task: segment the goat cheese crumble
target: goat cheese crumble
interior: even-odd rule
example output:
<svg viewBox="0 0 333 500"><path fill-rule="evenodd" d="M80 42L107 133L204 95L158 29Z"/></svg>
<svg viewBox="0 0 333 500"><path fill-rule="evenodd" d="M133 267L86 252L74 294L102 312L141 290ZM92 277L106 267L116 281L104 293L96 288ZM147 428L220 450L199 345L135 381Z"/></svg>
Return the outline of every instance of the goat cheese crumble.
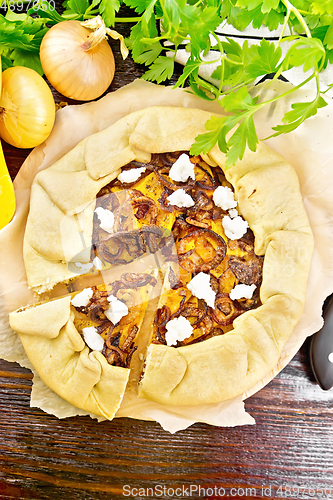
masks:
<svg viewBox="0 0 333 500"><path fill-rule="evenodd" d="M248 285L242 284L237 284L231 291L229 295L231 300L235 300L243 298L250 299L251 299L256 288L255 284Z"/></svg>
<svg viewBox="0 0 333 500"><path fill-rule="evenodd" d="M110 306L104 313L107 318L115 325L121 320L121 318L127 315L129 311L128 308L125 303L121 301L116 297L112 295L111 295L106 299L110 302Z"/></svg>
<svg viewBox="0 0 333 500"><path fill-rule="evenodd" d="M103 267L103 264L101 260L97 255L93 260L92 262L94 266L96 269L101 271Z"/></svg>
<svg viewBox="0 0 333 500"><path fill-rule="evenodd" d="M172 166L169 172L169 177L173 180L177 182L183 182L187 181L189 177L195 180L194 164L190 160L189 156L187 154L183 153L175 162Z"/></svg>
<svg viewBox="0 0 333 500"><path fill-rule="evenodd" d="M175 318L169 321L166 325L167 333L166 331L165 338L168 346L176 345L178 341L182 341L191 336L193 332L193 328L189 320L182 316L177 317L179 318Z"/></svg>
<svg viewBox="0 0 333 500"><path fill-rule="evenodd" d="M235 208L237 206L237 202L234 197L234 193L229 187L225 186L220 186L215 189L215 190L213 194L213 200L216 206L217 206L223 209L223 210L227 210Z"/></svg>
<svg viewBox="0 0 333 500"><path fill-rule="evenodd" d="M238 212L237 209L229 209L228 212L231 219L232 219L238 216Z"/></svg>
<svg viewBox="0 0 333 500"><path fill-rule="evenodd" d="M103 338L98 334L95 328L96 327L87 327L82 329L82 333L85 341L89 348L93 350L101 352L103 350L104 342Z"/></svg>
<svg viewBox="0 0 333 500"><path fill-rule="evenodd" d="M113 233L114 218L114 214L109 210L105 209L102 207L96 207L95 212L99 218L100 224L101 229L109 233Z"/></svg>
<svg viewBox="0 0 333 500"><path fill-rule="evenodd" d="M88 304L93 294L93 292L92 288L86 288L79 293L71 300L71 304L75 307L86 307Z"/></svg>
<svg viewBox="0 0 333 500"><path fill-rule="evenodd" d="M216 292L213 291L210 284L210 275L203 272L199 272L188 284L187 287L192 293L196 297L204 300L210 307L214 308Z"/></svg>
<svg viewBox="0 0 333 500"><path fill-rule="evenodd" d="M134 168L129 170L125 170L120 173L117 178L123 183L130 183L134 182L139 179L139 178L144 171L145 173L146 167L141 167L139 168Z"/></svg>
<svg viewBox="0 0 333 500"><path fill-rule="evenodd" d="M184 189L177 189L177 190L167 197L167 199L170 203L171 205L175 205L179 207L190 207L194 205L194 201L191 196L184 191Z"/></svg>
<svg viewBox="0 0 333 500"><path fill-rule="evenodd" d="M247 222L241 216L237 216L232 219L228 216L224 216L222 220L222 224L226 235L229 239L234 240L241 238L247 231L249 226Z"/></svg>
<svg viewBox="0 0 333 500"><path fill-rule="evenodd" d="M93 265L94 264L90 263L83 264L79 262L76 262L75 265L77 267L81 270L82 273L85 273L89 272L90 269L92 269Z"/></svg>

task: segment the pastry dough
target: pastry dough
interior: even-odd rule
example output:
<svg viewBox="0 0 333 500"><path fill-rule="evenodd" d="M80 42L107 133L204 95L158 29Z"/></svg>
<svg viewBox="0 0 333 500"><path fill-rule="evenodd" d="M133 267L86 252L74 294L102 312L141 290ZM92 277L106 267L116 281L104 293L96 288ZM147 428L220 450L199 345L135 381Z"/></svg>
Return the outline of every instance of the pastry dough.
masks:
<svg viewBox="0 0 333 500"><path fill-rule="evenodd" d="M32 364L41 378L52 390L75 406L97 415L112 419L120 405L128 380L130 371L125 368L109 365L106 359L100 352L94 351L90 352L74 325L74 316L70 309L70 296L50 302L22 311L10 314L10 325L19 335L26 352Z"/></svg>
<svg viewBox="0 0 333 500"><path fill-rule="evenodd" d="M257 152L246 151L242 160L229 170L225 169L225 156L216 146L204 158L210 165L218 165L224 170L227 180L233 185L240 212L248 222L255 236L255 250L258 255L264 255L263 279L260 291L261 306L254 310L247 311L235 320L233 330L202 342L177 348L151 343L148 348L138 392L139 396L167 405L192 405L218 402L241 394L261 380L276 364L283 348L302 313L313 248L313 237L303 205L296 172L282 157L260 142ZM40 292L50 289L58 282L68 280L76 276L68 267L68 263L80 255L80 262L89 262L96 193L120 173L120 168L132 160L148 162L152 153L188 150L198 134L205 132L205 124L211 114L204 111L184 108L152 107L128 115L107 129L86 139L51 167L37 174L33 184L30 209L24 242L24 257L29 286ZM11 325L19 334L31 361L44 382L60 395L77 406L111 419L119 405L127 384L129 369L110 366L101 353L89 351L74 326L68 297L9 315Z"/></svg>

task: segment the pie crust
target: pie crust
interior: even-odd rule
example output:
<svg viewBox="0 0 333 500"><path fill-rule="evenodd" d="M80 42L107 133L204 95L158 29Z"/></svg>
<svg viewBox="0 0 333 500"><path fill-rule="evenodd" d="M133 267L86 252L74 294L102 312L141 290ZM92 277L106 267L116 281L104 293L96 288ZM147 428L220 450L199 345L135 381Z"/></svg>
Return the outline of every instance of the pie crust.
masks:
<svg viewBox="0 0 333 500"><path fill-rule="evenodd" d="M244 393L258 382L276 365L282 350L303 310L313 247L313 238L302 200L297 176L292 166L261 142L256 152L246 151L242 160L229 170L225 169L225 155L215 146L204 158L207 163L222 168L228 181L233 185L240 212L247 221L255 236L255 253L264 256L263 278L260 290L261 307L246 312L234 320L233 330L202 342L177 348L153 343L149 345L138 390L138 396L168 405L191 405L220 402ZM52 166L38 173L32 185L30 210L24 241L24 257L29 287L40 293L52 289L56 284L76 277L67 263L80 256L80 262L89 262L96 194L120 173L121 167L134 160L144 163L150 161L151 154L189 150L198 134L205 132L205 124L211 113L187 108L151 107L128 115L110 127L84 140ZM73 405L112 420L120 404L127 385L130 369L109 365L101 353L89 350L75 326L69 296L9 314L11 327L18 333L30 360L45 384Z"/></svg>

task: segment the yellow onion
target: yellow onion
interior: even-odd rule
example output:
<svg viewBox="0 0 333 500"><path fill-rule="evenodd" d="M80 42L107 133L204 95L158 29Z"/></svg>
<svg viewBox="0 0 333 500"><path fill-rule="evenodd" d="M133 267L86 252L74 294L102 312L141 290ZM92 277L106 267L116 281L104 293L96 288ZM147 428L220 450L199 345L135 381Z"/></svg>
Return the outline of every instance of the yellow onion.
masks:
<svg viewBox="0 0 333 500"><path fill-rule="evenodd" d="M13 146L20 148L32 148L42 143L49 135L53 127L55 116L55 103L50 88L42 77L34 70L24 67L17 66L5 70L2 74L2 91L0 101L0 137Z"/></svg>
<svg viewBox="0 0 333 500"><path fill-rule="evenodd" d="M97 98L106 91L113 79L115 68L113 53L106 39L107 33L114 38L119 38L123 44L123 36L106 27L101 17L97 16L96 18L84 22L76 21L63 21L52 27L43 38L40 51L41 63L46 76L55 89L68 98L87 101Z"/></svg>

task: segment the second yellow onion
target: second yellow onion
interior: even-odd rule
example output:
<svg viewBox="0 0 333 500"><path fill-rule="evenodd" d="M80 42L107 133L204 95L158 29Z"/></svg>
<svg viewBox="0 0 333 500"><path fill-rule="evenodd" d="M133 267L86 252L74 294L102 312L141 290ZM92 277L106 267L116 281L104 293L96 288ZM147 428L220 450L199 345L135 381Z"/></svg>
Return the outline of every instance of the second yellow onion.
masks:
<svg viewBox="0 0 333 500"><path fill-rule="evenodd" d="M13 146L20 148L32 148L42 143L49 135L53 127L55 116L55 103L50 88L41 76L34 70L24 67L17 66L4 71L2 75L2 91L0 101L0 137Z"/></svg>
<svg viewBox="0 0 333 500"><path fill-rule="evenodd" d="M89 101L98 97L106 91L113 79L115 68L113 53L101 29L94 31L84 26L78 21L64 21L52 27L44 37L41 45L40 54L41 63L46 76L55 89L65 96L77 100Z"/></svg>

